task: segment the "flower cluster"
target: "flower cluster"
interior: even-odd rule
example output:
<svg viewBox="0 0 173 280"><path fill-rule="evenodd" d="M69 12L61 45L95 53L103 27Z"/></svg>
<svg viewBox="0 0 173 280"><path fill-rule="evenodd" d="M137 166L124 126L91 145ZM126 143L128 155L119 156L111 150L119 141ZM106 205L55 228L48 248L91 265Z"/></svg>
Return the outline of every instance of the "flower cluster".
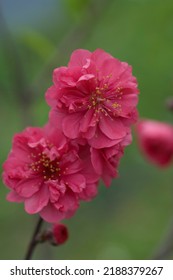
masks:
<svg viewBox="0 0 173 280"><path fill-rule="evenodd" d="M48 123L42 128L27 128L22 132L14 136L12 148L4 165L3 180L10 190L10 192L7 197L8 201L24 202L26 212L30 214L38 213L45 220L53 223L61 221L62 219L71 217L79 207L81 200L91 200L97 193L99 181L101 177L107 187L111 184L111 180L117 176L117 168L125 147L131 143L131 125L137 121L137 112L136 107L138 100L138 92L136 79L132 74L132 68L126 63L118 60L102 50L98 49L92 53L86 50L77 50L73 52L67 67L61 67L54 70L53 77L53 85L46 91L46 101L51 107Z"/></svg>

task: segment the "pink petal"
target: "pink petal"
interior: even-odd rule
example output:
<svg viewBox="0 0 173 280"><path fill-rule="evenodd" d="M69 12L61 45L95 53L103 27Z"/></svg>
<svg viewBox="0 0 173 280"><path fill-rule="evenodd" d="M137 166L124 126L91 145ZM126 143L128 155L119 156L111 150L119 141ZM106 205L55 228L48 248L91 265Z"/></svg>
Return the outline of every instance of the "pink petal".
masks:
<svg viewBox="0 0 173 280"><path fill-rule="evenodd" d="M88 127L92 127L96 125L96 117L94 115L94 111L95 110L91 109L87 111L81 120L80 129L83 132L88 132L86 131L90 128Z"/></svg>
<svg viewBox="0 0 173 280"><path fill-rule="evenodd" d="M76 196L69 188L64 195L60 197L59 201L53 205L56 207L56 208L63 212L74 211L78 208L79 204Z"/></svg>
<svg viewBox="0 0 173 280"><path fill-rule="evenodd" d="M66 189L66 187L64 183L63 182L59 182L59 180L48 180L45 184L49 190L49 194L51 203L54 203L59 200L60 196L65 193Z"/></svg>
<svg viewBox="0 0 173 280"><path fill-rule="evenodd" d="M94 168L90 159L88 161L87 159L84 163L84 166L82 172L82 173L86 179L86 184L89 185L87 184L92 184L98 182L99 178L100 180L100 175L99 177L98 173L96 173ZM97 166L97 162L95 162L94 165Z"/></svg>
<svg viewBox="0 0 173 280"><path fill-rule="evenodd" d="M24 179L17 184L15 188L16 191L20 196L28 198L29 197L30 197L40 189L41 181L42 180L41 177L37 177L33 178L35 177L32 178Z"/></svg>
<svg viewBox="0 0 173 280"><path fill-rule="evenodd" d="M79 159L75 158L73 162L68 161L68 163L67 161L69 167L66 169L65 167L65 174L68 175L73 174L79 172L82 168L82 163Z"/></svg>
<svg viewBox="0 0 173 280"><path fill-rule="evenodd" d="M104 164L101 152L98 152L101 150L97 149L93 149L92 147L91 152L91 161L94 168L96 172L100 175L103 173Z"/></svg>
<svg viewBox="0 0 173 280"><path fill-rule="evenodd" d="M53 75L53 83L59 87L59 83L62 82L64 82L68 84L68 83L70 84L72 83L73 85L73 80L71 76L68 75L68 68L63 66L55 69L54 68Z"/></svg>
<svg viewBox="0 0 173 280"><path fill-rule="evenodd" d="M57 103L58 93L57 89L54 85L49 88L48 89L45 94L45 98L48 105L52 107L55 107Z"/></svg>
<svg viewBox="0 0 173 280"><path fill-rule="evenodd" d="M119 75L120 75L122 67L122 63L117 59L116 58L112 58L110 59L106 59L102 64L100 67L101 70L99 74L100 78L100 79L104 79L102 78L105 77L105 81L108 81L109 83L114 82L117 80Z"/></svg>
<svg viewBox="0 0 173 280"><path fill-rule="evenodd" d="M39 213L42 218L49 223L57 223L63 219L65 218L65 213L59 211L55 208L53 204L49 203L48 204L48 205L41 210L40 213Z"/></svg>
<svg viewBox="0 0 173 280"><path fill-rule="evenodd" d="M88 130L87 131L82 133L82 135L85 139L89 139L93 138L96 132L96 126L90 127L92 126L88 127Z"/></svg>
<svg viewBox="0 0 173 280"><path fill-rule="evenodd" d="M114 58L110 55L111 54L105 52L104 50L100 49L96 49L92 54L91 56L91 60L94 61L96 65L98 70L99 70L105 60Z"/></svg>
<svg viewBox="0 0 173 280"><path fill-rule="evenodd" d="M122 95L122 99L117 102L121 107L121 109L120 113L117 114L124 117L128 117L129 112L130 113L133 111L138 102L138 96L135 94L129 94L125 95Z"/></svg>
<svg viewBox="0 0 173 280"><path fill-rule="evenodd" d="M70 58L70 62L68 63L68 67L80 66L81 67L85 64L87 59L90 58L91 54L91 52L87 50L82 49L79 49L75 50L72 54Z"/></svg>
<svg viewBox="0 0 173 280"><path fill-rule="evenodd" d="M86 74L82 76L81 76L77 83L76 84L77 89L83 93L85 93L85 95L89 95L89 93L90 93L92 89L95 84L94 80L95 76L92 74Z"/></svg>
<svg viewBox="0 0 173 280"><path fill-rule="evenodd" d="M102 132L98 127L93 138L89 139L88 142L91 146L92 147L98 149L109 147L110 147L120 142L121 141L121 137L120 139L116 139L112 140L109 138L104 134Z"/></svg>
<svg viewBox="0 0 173 280"><path fill-rule="evenodd" d="M104 173L103 172L102 178L104 183L106 187L109 187L111 184L112 180L112 176L108 175L110 174Z"/></svg>
<svg viewBox="0 0 173 280"><path fill-rule="evenodd" d="M40 190L31 197L26 199L25 202L25 211L29 213L30 214L38 213L41 210L48 204L49 198L49 191L46 185L43 184Z"/></svg>
<svg viewBox="0 0 173 280"><path fill-rule="evenodd" d="M90 201L92 199L97 195L98 189L98 184L96 183L94 184L88 184L84 190L80 193L79 194L79 198L86 201Z"/></svg>
<svg viewBox="0 0 173 280"><path fill-rule="evenodd" d="M80 113L72 113L74 114L70 114L65 117L62 124L63 131L65 135L71 139L74 139L78 137L79 135L80 122L82 117L82 114Z"/></svg>
<svg viewBox="0 0 173 280"><path fill-rule="evenodd" d="M65 176L65 180L67 181L68 185L68 186L73 192L77 193L81 192L86 185L86 181L84 176L80 174L73 174L71 175Z"/></svg>
<svg viewBox="0 0 173 280"><path fill-rule="evenodd" d="M23 198L18 195L15 191L12 191L6 195L8 196L6 197L8 201L13 202L22 202L23 200Z"/></svg>
<svg viewBox="0 0 173 280"><path fill-rule="evenodd" d="M107 116L107 117L103 115L103 116L99 123L99 126L101 130L108 138L113 139L111 140L123 138L126 134L127 133L126 129L123 125L121 121L117 119L116 120L111 118Z"/></svg>

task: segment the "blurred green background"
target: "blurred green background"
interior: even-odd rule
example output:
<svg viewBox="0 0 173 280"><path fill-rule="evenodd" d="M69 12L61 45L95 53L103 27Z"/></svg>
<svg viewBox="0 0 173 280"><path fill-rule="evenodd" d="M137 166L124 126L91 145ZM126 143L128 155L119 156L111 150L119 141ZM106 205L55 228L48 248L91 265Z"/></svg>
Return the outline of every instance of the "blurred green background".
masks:
<svg viewBox="0 0 173 280"><path fill-rule="evenodd" d="M166 109L165 100L173 94L173 0L103 0L97 1L65 0L32 0L28 1L18 0L13 1L3 0L0 7L0 29L1 33L0 56L0 110L1 144L0 163L4 162L10 149L13 134L20 131L27 125L42 126L47 120L49 109L44 100L44 93L51 83L53 69L67 63L71 52L77 48L86 48L92 51L97 48L101 48L123 61L126 61L133 66L133 73L138 78L140 93L139 112L141 117L156 119L172 123L173 115ZM100 185L99 194L94 200L88 203L81 203L81 207L73 218L64 222L69 227L70 237L66 244L57 248L47 245L38 247L34 254L33 259L150 259L166 233L173 213L173 177L172 166L166 169L161 170L149 164L141 155L134 136L133 144L127 148L119 169L120 177L114 180L110 188L106 189L103 185ZM6 201L7 188L1 183L0 216L0 259L22 259L31 236L37 217L28 215L24 212L22 204L13 204Z"/></svg>

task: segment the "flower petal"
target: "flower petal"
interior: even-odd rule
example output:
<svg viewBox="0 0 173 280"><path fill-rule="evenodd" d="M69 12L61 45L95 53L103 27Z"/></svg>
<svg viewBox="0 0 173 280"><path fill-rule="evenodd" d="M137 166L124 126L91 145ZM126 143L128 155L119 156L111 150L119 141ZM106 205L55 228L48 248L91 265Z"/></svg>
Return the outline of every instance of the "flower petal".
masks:
<svg viewBox="0 0 173 280"><path fill-rule="evenodd" d="M79 203L77 198L73 191L69 190L71 189L69 188L64 195L65 196L61 196L61 197L57 203L57 206L56 203L54 204L56 208L63 212L74 211L79 207Z"/></svg>
<svg viewBox="0 0 173 280"><path fill-rule="evenodd" d="M98 127L93 138L89 139L88 142L91 146L92 147L98 149L109 147L110 147L120 142L121 141L121 137L120 139L113 139L113 140L109 138L103 133L102 132Z"/></svg>
<svg viewBox="0 0 173 280"><path fill-rule="evenodd" d="M115 119L117 120L107 117L103 116L99 123L99 126L102 132L109 138L113 140L116 139L120 139L124 137L126 135L127 131L126 127L125 126L124 127L122 123L119 119Z"/></svg>
<svg viewBox="0 0 173 280"><path fill-rule="evenodd" d="M80 124L80 131L85 132L83 133L88 132L86 131L90 128L88 127L92 127L96 125L96 117L94 115L94 111L95 110L91 109L90 110L89 109L83 117Z"/></svg>
<svg viewBox="0 0 173 280"><path fill-rule="evenodd" d="M72 113L74 114L70 114L65 117L62 124L63 131L65 135L66 136L70 138L70 139L74 139L78 137L79 135L80 122L82 117L82 114L80 113Z"/></svg>
<svg viewBox="0 0 173 280"><path fill-rule="evenodd" d="M103 172L104 163L102 158L102 154L98 151L100 151L99 149L95 149L91 148L91 160L93 167L97 173L97 174L101 175Z"/></svg>
<svg viewBox="0 0 173 280"><path fill-rule="evenodd" d="M86 180L84 176L80 174L74 174L66 176L65 177L66 182L67 180L68 186L73 192L78 193L80 192L85 188L86 184Z"/></svg>
<svg viewBox="0 0 173 280"><path fill-rule="evenodd" d="M25 211L29 213L30 214L38 213L41 210L48 204L49 198L49 191L46 185L43 184L39 191L29 198L25 199Z"/></svg>
<svg viewBox="0 0 173 280"><path fill-rule="evenodd" d="M72 54L70 58L70 60L68 64L68 67L80 66L81 67L85 64L87 59L90 58L91 54L91 52L87 50L82 49L79 49L75 50Z"/></svg>
<svg viewBox="0 0 173 280"><path fill-rule="evenodd" d="M27 197L26 198L30 197L39 190L41 183L41 178L39 177L34 177L32 178L24 179L20 181L19 182L16 186L15 189L18 194L23 197Z"/></svg>
<svg viewBox="0 0 173 280"><path fill-rule="evenodd" d="M6 195L8 196L6 197L8 201L13 202L22 202L23 200L23 198L18 195L15 191L12 191Z"/></svg>
<svg viewBox="0 0 173 280"><path fill-rule="evenodd" d="M39 213L42 218L49 223L56 223L60 221L65 218L65 212L61 212L56 209L53 204L49 203L48 204L48 205L41 210L40 213Z"/></svg>
<svg viewBox="0 0 173 280"><path fill-rule="evenodd" d="M98 189L98 184L96 183L94 184L87 184L86 188L80 193L79 194L79 198L86 201L90 201L92 199L97 195Z"/></svg>

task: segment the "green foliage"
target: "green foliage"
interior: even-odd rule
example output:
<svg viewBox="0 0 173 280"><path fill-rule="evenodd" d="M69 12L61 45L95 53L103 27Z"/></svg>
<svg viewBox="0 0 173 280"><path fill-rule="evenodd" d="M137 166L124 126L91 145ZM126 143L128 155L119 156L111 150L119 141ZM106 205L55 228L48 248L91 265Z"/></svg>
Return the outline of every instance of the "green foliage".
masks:
<svg viewBox="0 0 173 280"><path fill-rule="evenodd" d="M78 21L79 20L83 18L81 17L83 17L88 6L91 1L91 0L66 0L64 1L67 8L70 14L71 14L74 19Z"/></svg>
<svg viewBox="0 0 173 280"><path fill-rule="evenodd" d="M55 47L51 41L45 36L39 32L38 32L35 30L27 30L29 31L25 31L21 36L21 41L26 48L30 49L30 51L37 55L42 59L46 59L49 55L49 54L54 52L55 48Z"/></svg>

